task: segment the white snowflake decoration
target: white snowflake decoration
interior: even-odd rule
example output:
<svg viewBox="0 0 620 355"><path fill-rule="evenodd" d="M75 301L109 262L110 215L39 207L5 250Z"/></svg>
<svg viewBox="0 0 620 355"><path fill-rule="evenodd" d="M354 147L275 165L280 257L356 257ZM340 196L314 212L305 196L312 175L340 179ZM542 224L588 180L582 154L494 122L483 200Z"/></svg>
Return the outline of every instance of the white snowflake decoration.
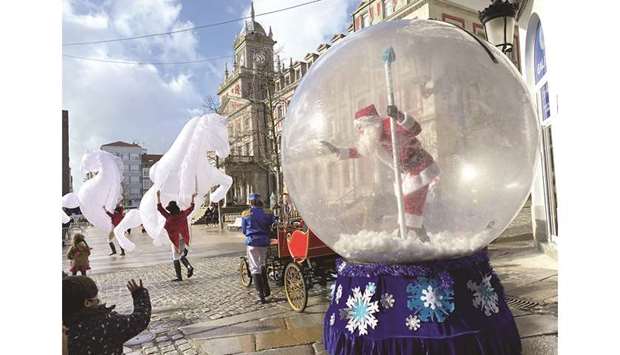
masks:
<svg viewBox="0 0 620 355"><path fill-rule="evenodd" d="M393 307L395 302L395 300L392 294L387 293L383 293L385 294L382 294L380 302L383 309L388 309Z"/></svg>
<svg viewBox="0 0 620 355"><path fill-rule="evenodd" d="M330 317L329 323L331 327L332 326L335 324L335 315L333 312Z"/></svg>
<svg viewBox="0 0 620 355"><path fill-rule="evenodd" d="M417 315L410 315L406 318L406 322L405 322L408 329L412 331L417 331L420 327L421 326L421 322Z"/></svg>
<svg viewBox="0 0 620 355"><path fill-rule="evenodd" d="M359 286L353 289L353 294L349 296L346 303L347 307L346 319L348 319L346 327L353 334L357 328L359 336L369 334L367 329L369 325L373 330L377 325L378 321L373 314L378 313L378 301L371 301L372 293L368 286L364 289L364 293L361 293Z"/></svg>
<svg viewBox="0 0 620 355"><path fill-rule="evenodd" d="M338 287L336 293L335 303L338 304L340 300L341 296L342 298L342 293L343 289L341 285L338 285Z"/></svg>
<svg viewBox="0 0 620 355"><path fill-rule="evenodd" d="M341 273L342 273L342 272L346 266L347 265L346 261L343 261L338 267L338 272Z"/></svg>
<svg viewBox="0 0 620 355"><path fill-rule="evenodd" d="M467 288L473 292L473 306L482 310L486 316L490 316L494 313L499 313L498 302L498 296L490 282L492 275L490 274L483 277L480 284L476 283L471 280L467 281Z"/></svg>
<svg viewBox="0 0 620 355"><path fill-rule="evenodd" d="M424 302L424 306L432 309L433 310L438 309L436 308L441 308L442 304L441 303L443 296L437 294L431 285L428 285L427 289L422 290L422 295L419 299Z"/></svg>
<svg viewBox="0 0 620 355"><path fill-rule="evenodd" d="M331 286L330 284L330 300L334 300L335 291L336 287L336 284L332 284Z"/></svg>

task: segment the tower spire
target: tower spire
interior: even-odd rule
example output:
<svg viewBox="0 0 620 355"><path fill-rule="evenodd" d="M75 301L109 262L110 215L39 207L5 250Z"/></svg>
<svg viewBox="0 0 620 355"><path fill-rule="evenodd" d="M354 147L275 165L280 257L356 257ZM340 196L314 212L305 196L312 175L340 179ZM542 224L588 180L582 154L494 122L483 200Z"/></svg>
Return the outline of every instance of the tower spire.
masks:
<svg viewBox="0 0 620 355"><path fill-rule="evenodd" d="M255 12L254 8L253 1L251 1L251 19L253 23L255 20Z"/></svg>

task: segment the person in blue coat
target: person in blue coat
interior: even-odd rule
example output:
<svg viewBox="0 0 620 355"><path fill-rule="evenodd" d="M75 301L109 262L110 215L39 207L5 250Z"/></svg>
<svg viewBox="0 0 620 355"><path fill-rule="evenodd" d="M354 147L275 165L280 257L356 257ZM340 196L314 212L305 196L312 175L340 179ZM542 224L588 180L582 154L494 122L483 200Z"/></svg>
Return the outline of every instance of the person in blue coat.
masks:
<svg viewBox="0 0 620 355"><path fill-rule="evenodd" d="M270 243L269 233L272 225L275 221L275 217L270 213L264 212L262 202L259 194L254 193L249 196L250 209L243 212L242 217L241 228L242 232L245 236L245 241L250 272L258 294L258 297L261 303L266 303L265 298L270 295L270 291L267 278L266 263L267 249Z"/></svg>

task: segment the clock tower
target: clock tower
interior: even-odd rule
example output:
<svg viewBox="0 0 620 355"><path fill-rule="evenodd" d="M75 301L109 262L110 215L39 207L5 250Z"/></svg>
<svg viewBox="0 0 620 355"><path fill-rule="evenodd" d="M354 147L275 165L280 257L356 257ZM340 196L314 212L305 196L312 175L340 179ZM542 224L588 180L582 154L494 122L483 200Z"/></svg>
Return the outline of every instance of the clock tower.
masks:
<svg viewBox="0 0 620 355"><path fill-rule="evenodd" d="M274 58L273 49L275 42L270 28L268 34L260 23L255 21L254 7L252 2L250 19L245 21L242 29L234 41L234 56L231 71L225 70L224 79L218 90L220 104L219 113L229 118L229 141L232 152L223 164L227 174L233 177L233 184L227 197L227 203L233 200L239 203L244 203L250 193L258 193L267 198L274 189L274 179L266 168L266 161L272 158L271 143L269 136L269 106L266 101L268 97L268 90L273 91Z"/></svg>

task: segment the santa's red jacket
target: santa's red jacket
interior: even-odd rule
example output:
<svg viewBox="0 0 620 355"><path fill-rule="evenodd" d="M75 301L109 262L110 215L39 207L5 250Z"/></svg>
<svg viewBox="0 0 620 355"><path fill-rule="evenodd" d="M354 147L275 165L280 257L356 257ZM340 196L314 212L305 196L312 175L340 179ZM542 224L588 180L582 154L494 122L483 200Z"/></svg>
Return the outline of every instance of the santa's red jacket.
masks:
<svg viewBox="0 0 620 355"><path fill-rule="evenodd" d="M408 115L402 123L396 123L396 133L398 138L399 148L398 156L401 163L401 170L404 174L403 189L405 194L415 191L422 187L427 185L440 174L433 158L422 146L421 142L415 137L421 133L421 125L412 117ZM392 151L391 126L389 117L382 118L382 132L379 143L392 157ZM360 155L356 148L349 148L348 153L346 158L358 158Z"/></svg>
<svg viewBox="0 0 620 355"><path fill-rule="evenodd" d="M116 211L113 213L108 212L107 210L105 211L107 215L111 218L111 221L114 227L115 227L121 222L124 217L124 210L121 208L119 212Z"/></svg>
<svg viewBox="0 0 620 355"><path fill-rule="evenodd" d="M189 246L190 242L190 235L188 226L187 217L190 215L194 208L193 202L187 209L183 210L177 215L173 215L163 208L162 204L158 203L157 207L159 212L166 218L166 222L164 228L168 233L170 239L177 249L179 249L179 235L182 235L184 240L185 245Z"/></svg>

